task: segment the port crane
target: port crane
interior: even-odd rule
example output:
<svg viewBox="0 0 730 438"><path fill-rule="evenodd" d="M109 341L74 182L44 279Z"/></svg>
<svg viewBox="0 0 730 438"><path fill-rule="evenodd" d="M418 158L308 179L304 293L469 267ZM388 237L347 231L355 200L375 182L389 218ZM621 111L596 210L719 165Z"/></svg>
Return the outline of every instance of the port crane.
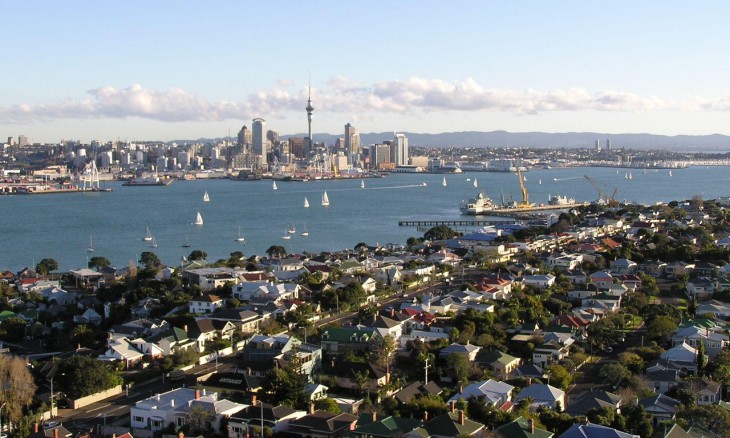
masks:
<svg viewBox="0 0 730 438"><path fill-rule="evenodd" d="M618 188L615 188L610 196L601 188L595 180L587 175L584 175L585 179L587 179L592 186L598 191L600 200L603 200L611 207L619 205L619 201L615 198Z"/></svg>
<svg viewBox="0 0 730 438"><path fill-rule="evenodd" d="M529 197L528 192L524 183L524 179L521 168L517 167L517 174L522 194L522 201L516 206L519 208L529 208L533 206L529 202Z"/></svg>

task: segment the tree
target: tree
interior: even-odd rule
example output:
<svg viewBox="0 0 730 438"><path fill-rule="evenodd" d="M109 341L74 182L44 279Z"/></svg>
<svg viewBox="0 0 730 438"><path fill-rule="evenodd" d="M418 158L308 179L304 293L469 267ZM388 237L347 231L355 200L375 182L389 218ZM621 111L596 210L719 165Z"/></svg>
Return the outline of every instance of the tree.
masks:
<svg viewBox="0 0 730 438"><path fill-rule="evenodd" d="M207 258L207 253L201 250L194 250L189 254L188 259L189 261L200 260L206 260Z"/></svg>
<svg viewBox="0 0 730 438"><path fill-rule="evenodd" d="M149 251L141 252L140 258L140 262L145 265L145 268L149 270L157 270L162 264L158 256L154 253Z"/></svg>
<svg viewBox="0 0 730 438"><path fill-rule="evenodd" d="M686 405L678 412L677 416L681 424L685 427L692 425L703 427L721 436L728 436L730 433L730 412L718 405Z"/></svg>
<svg viewBox="0 0 730 438"><path fill-rule="evenodd" d="M565 389L569 386L572 381L572 376L562 365L558 364L550 364L546 369L550 379L550 383L559 388Z"/></svg>
<svg viewBox="0 0 730 438"><path fill-rule="evenodd" d="M72 398L78 398L92 394L101 391L112 388L122 383L121 377L114 371L109 368L102 362L87 356L74 356L60 362L57 377L59 385L68 396Z"/></svg>
<svg viewBox="0 0 730 438"><path fill-rule="evenodd" d="M704 343L700 342L697 349L697 371L699 375L704 374L705 368L707 364L707 357L705 351Z"/></svg>
<svg viewBox="0 0 730 438"><path fill-rule="evenodd" d="M434 240L443 240L452 239L460 234L449 227L445 225L440 225L430 228L424 235L424 239L433 241Z"/></svg>
<svg viewBox="0 0 730 438"><path fill-rule="evenodd" d="M677 324L671 317L661 315L654 318L647 327L647 335L649 339L659 342L665 341L668 335L677 330Z"/></svg>
<svg viewBox="0 0 730 438"><path fill-rule="evenodd" d="M293 356L290 362L283 368L274 368L268 372L262 386L265 392L270 395L270 400L272 404L283 404L296 409L306 409L308 405L308 400L305 390L307 383L307 376L303 373L301 360L297 356Z"/></svg>
<svg viewBox="0 0 730 438"><path fill-rule="evenodd" d="M470 363L466 355L458 353L450 353L446 358L446 362L448 370L453 374L456 378L459 383L467 383L470 369Z"/></svg>
<svg viewBox="0 0 730 438"><path fill-rule="evenodd" d="M622 423L625 423L625 428L620 428L620 429L632 434L640 435L642 437L650 437L653 435L652 416L647 412L643 406L639 405L626 405L621 408L621 417L623 417Z"/></svg>
<svg viewBox="0 0 730 438"><path fill-rule="evenodd" d="M107 267L111 265L111 263L106 257L100 256L94 256L89 259L88 266L91 269L96 269L98 270L102 268Z"/></svg>
<svg viewBox="0 0 730 438"><path fill-rule="evenodd" d="M319 399L314 402L315 409L325 411L334 414L340 414L341 410L335 400L326 396L325 398Z"/></svg>
<svg viewBox="0 0 730 438"><path fill-rule="evenodd" d="M36 266L36 272L41 275L46 275L49 273L58 269L58 262L51 258L43 258Z"/></svg>
<svg viewBox="0 0 730 438"><path fill-rule="evenodd" d="M632 375L630 371L624 366L620 364L616 363L609 363L601 367L599 374L601 378L605 379L606 382L610 384L614 387L616 387L625 379Z"/></svg>
<svg viewBox="0 0 730 438"><path fill-rule="evenodd" d="M282 246L276 245L272 245L266 250L266 254L271 258L280 258L284 257L288 254L287 253L286 249Z"/></svg>
<svg viewBox="0 0 730 438"><path fill-rule="evenodd" d="M215 419L213 412L199 405L192 405L185 416L184 424L189 428L189 435L196 436L202 435L211 431L210 426L211 422Z"/></svg>
<svg viewBox="0 0 730 438"><path fill-rule="evenodd" d="M0 389L0 405L5 405L2 411L3 417L14 422L18 421L23 415L23 410L32 404L36 390L36 386L34 380L23 359L16 356L8 355L0 355Z"/></svg>
<svg viewBox="0 0 730 438"><path fill-rule="evenodd" d="M386 369L386 374L389 375L390 371L390 365L392 360L392 356L396 349L396 345L394 337L390 334L383 337L376 337L376 340L371 349L371 356L374 362L380 366Z"/></svg>

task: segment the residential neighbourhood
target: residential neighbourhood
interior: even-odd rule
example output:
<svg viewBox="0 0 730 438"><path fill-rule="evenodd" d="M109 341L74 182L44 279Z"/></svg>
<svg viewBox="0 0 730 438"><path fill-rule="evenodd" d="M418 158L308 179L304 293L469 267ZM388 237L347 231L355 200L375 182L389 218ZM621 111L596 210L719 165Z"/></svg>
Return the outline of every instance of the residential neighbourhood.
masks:
<svg viewBox="0 0 730 438"><path fill-rule="evenodd" d="M117 269L98 255L86 267L61 274L49 258L18 272L0 272L1 383L8 389L27 374L28 395L8 391L0 400L0 435L175 437L374 437L516 436L730 437L730 411L726 391L730 380L730 262L728 210L716 202L697 199L663 205L585 206L558 215L550 225L499 226L464 235L446 226L437 226L399 246L359 245L348 251L314 254L288 254L283 247L271 247L266 255L208 261L204 250L195 250L177 267L163 266L153 252L142 253L138 264Z"/></svg>

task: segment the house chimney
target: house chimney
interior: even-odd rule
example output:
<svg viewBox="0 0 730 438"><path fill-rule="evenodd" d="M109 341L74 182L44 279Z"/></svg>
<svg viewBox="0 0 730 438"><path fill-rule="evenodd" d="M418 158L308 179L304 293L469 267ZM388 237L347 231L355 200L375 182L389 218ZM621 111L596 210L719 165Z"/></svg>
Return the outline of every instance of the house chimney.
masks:
<svg viewBox="0 0 730 438"><path fill-rule="evenodd" d="M466 424L465 423L465 417L464 410L460 410L459 413L459 423L462 425Z"/></svg>
<svg viewBox="0 0 730 438"><path fill-rule="evenodd" d="M390 317L393 318L394 318L395 314L395 309L393 308L391 308L390 313Z"/></svg>
<svg viewBox="0 0 730 438"><path fill-rule="evenodd" d="M188 326L187 324L183 326L183 329L187 334L188 330Z"/></svg>
<svg viewBox="0 0 730 438"><path fill-rule="evenodd" d="M452 413L456 411L455 410L456 401L453 401L450 405L451 411Z"/></svg>
<svg viewBox="0 0 730 438"><path fill-rule="evenodd" d="M34 433L38 433L39 431L39 426L38 422L35 422L34 425Z"/></svg>
<svg viewBox="0 0 730 438"><path fill-rule="evenodd" d="M535 429L534 420L532 419L528 419L527 423L528 429L531 434L533 434L535 433Z"/></svg>
<svg viewBox="0 0 730 438"><path fill-rule="evenodd" d="M171 398L170 405L171 407L175 407L175 402L174 397L172 400Z"/></svg>
<svg viewBox="0 0 730 438"><path fill-rule="evenodd" d="M206 396L206 390L204 387L202 390L202 396Z"/></svg>
<svg viewBox="0 0 730 438"><path fill-rule="evenodd" d="M375 422L377 421L377 411L373 411L372 414L372 421Z"/></svg>
<svg viewBox="0 0 730 438"><path fill-rule="evenodd" d="M116 438L116 433L113 433L112 436L112 438Z"/></svg>
<svg viewBox="0 0 730 438"><path fill-rule="evenodd" d="M200 397L200 390L196 389L195 392L195 400L198 400Z"/></svg>
<svg viewBox="0 0 730 438"><path fill-rule="evenodd" d="M81 346L79 342L77 345L77 350L80 350L81 348Z"/></svg>
<svg viewBox="0 0 730 438"><path fill-rule="evenodd" d="M310 405L310 412L308 413L313 414L315 413L315 406L313 402L311 402Z"/></svg>
<svg viewBox="0 0 730 438"><path fill-rule="evenodd" d="M428 421L428 411L424 411L423 416L423 420L424 422Z"/></svg>
<svg viewBox="0 0 730 438"><path fill-rule="evenodd" d="M179 432L178 434L178 438L185 438L185 436L183 432Z"/></svg>
<svg viewBox="0 0 730 438"><path fill-rule="evenodd" d="M55 427L54 430L54 438L59 438L59 436L58 427Z"/></svg>
<svg viewBox="0 0 730 438"><path fill-rule="evenodd" d="M251 367L247 367L247 375L252 375L252 371Z"/></svg>
<svg viewBox="0 0 730 438"><path fill-rule="evenodd" d="M254 407L256 405L257 397L256 395L252 395L251 399L251 403Z"/></svg>

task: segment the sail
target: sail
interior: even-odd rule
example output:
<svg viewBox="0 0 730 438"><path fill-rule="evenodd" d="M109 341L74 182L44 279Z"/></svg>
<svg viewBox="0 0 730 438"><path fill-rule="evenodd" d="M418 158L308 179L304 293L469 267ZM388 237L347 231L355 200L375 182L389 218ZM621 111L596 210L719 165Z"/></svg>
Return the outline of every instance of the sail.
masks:
<svg viewBox="0 0 730 438"><path fill-rule="evenodd" d="M203 220L202 216L200 212L197 212L196 218L194 224L197 225L203 225Z"/></svg>
<svg viewBox="0 0 730 438"><path fill-rule="evenodd" d="M143 237L143 240L146 241L152 241L153 239L153 237L149 228L148 226L147 228L147 232L145 237Z"/></svg>
<svg viewBox="0 0 730 438"><path fill-rule="evenodd" d="M327 192L325 191L322 196L322 198L321 205L325 206L329 206L330 204L330 202L328 198Z"/></svg>
<svg viewBox="0 0 730 438"><path fill-rule="evenodd" d="M364 180L361 180L360 185L361 188L365 188L365 184Z"/></svg>
<svg viewBox="0 0 730 438"><path fill-rule="evenodd" d="M478 185L477 178L474 178L473 183L473 187L476 187L474 188L478 187Z"/></svg>
<svg viewBox="0 0 730 438"><path fill-rule="evenodd" d="M310 205L306 196L305 196L303 205L305 209L306 208L309 208Z"/></svg>
<svg viewBox="0 0 730 438"><path fill-rule="evenodd" d="M203 197L203 201L205 202L209 202L210 200L210 198L207 191L206 191Z"/></svg>
<svg viewBox="0 0 730 438"><path fill-rule="evenodd" d="M445 177L444 177L442 181L442 186L446 187L447 185L447 181Z"/></svg>
<svg viewBox="0 0 730 438"><path fill-rule="evenodd" d="M278 188L276 182L277 181L273 181L272 188L273 190L277 190Z"/></svg>

